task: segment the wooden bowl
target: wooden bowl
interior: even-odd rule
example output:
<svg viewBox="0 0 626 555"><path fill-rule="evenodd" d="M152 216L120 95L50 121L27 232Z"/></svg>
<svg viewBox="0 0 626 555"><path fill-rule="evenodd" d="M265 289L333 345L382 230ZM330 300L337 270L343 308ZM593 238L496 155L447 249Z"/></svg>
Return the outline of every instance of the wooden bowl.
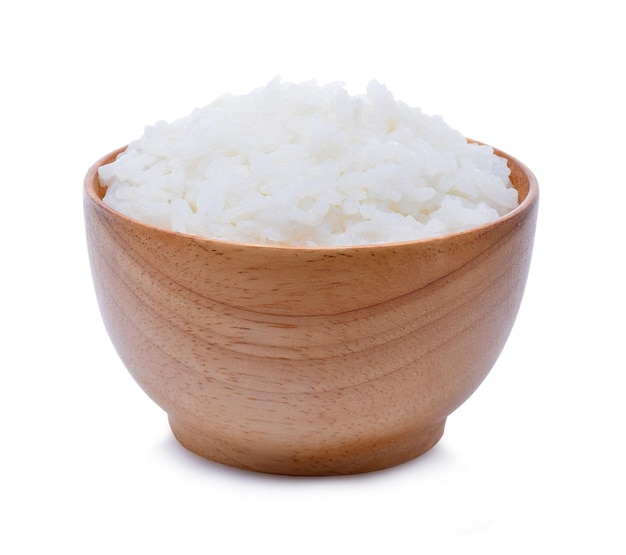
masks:
<svg viewBox="0 0 626 555"><path fill-rule="evenodd" d="M467 399L490 371L509 335L522 298L531 257L538 203L538 188L533 174L517 160L496 150L508 160L521 205L498 221L468 231L431 239L380 245L344 247L279 247L229 243L154 228L118 213L101 202L105 190L99 183L97 168L113 160L121 149L102 158L87 173L84 190L85 221L93 280L104 323L122 361L145 392L167 412L173 433L182 445L201 456L229 465L262 472L296 475L328 475L366 472L396 465L425 453L441 439L447 416Z"/></svg>

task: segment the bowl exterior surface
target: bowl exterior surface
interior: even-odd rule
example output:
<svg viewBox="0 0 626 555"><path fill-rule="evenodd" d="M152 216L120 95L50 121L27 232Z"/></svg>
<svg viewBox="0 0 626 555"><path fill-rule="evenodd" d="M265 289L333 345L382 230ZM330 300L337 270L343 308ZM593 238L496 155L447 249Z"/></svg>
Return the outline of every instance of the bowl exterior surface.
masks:
<svg viewBox="0 0 626 555"><path fill-rule="evenodd" d="M411 459L430 449L442 437L446 417L469 397L490 371L508 337L521 301L531 258L538 203L537 185L531 172L512 157L496 151L509 159L513 182L520 194L521 206L493 224L437 239L375 246L316 249L243 245L205 239L153 228L116 213L101 202L103 191L97 177L97 167L114 159L115 152L96 163L86 176L84 193L86 230L94 285L105 326L125 366L145 392L168 413L173 434L191 451L224 464L263 472L300 475L352 474L385 468Z"/></svg>

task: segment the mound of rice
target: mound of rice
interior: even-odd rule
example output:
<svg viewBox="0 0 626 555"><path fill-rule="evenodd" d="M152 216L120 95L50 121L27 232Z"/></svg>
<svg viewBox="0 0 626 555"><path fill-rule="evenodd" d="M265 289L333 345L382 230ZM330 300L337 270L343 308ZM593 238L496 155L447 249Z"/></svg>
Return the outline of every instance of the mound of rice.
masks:
<svg viewBox="0 0 626 555"><path fill-rule="evenodd" d="M154 226L190 234L241 243L314 246L359 245L413 240L452 233L493 221L518 205L517 193L510 183L507 162L494 154L492 148L469 143L438 116L426 116L419 110L396 100L386 87L375 81L370 82L365 95L350 96L340 82L319 87L315 81L301 84L283 83L278 77L264 87L240 96L227 95L173 123L159 122L146 128L143 136L131 144L114 162L99 168L100 182L108 187L103 201L119 212Z"/></svg>

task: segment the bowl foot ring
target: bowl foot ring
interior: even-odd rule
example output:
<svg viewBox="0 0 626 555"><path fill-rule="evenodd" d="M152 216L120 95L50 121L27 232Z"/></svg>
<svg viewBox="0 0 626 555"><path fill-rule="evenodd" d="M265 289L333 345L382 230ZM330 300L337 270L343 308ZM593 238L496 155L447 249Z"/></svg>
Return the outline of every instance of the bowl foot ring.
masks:
<svg viewBox="0 0 626 555"><path fill-rule="evenodd" d="M206 431L202 431L185 421L169 415L169 421L172 432L179 443L188 450L206 459L233 467L264 473L287 475L316 476L357 474L389 468L409 461L427 452L438 443L444 433L445 419L430 426L379 441L372 441L349 446L341 445L330 448L322 448L307 452L303 449L264 449L247 445L239 439L239 443L231 442L220 437L212 437Z"/></svg>

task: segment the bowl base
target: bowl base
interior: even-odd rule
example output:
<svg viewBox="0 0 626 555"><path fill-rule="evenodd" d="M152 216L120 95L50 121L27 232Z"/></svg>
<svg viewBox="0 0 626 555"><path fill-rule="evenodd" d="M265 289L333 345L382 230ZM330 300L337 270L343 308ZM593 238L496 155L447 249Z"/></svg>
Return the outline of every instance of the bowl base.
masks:
<svg viewBox="0 0 626 555"><path fill-rule="evenodd" d="M184 421L169 415L169 421L172 432L179 443L188 450L204 458L233 467L263 473L298 476L320 476L356 474L370 472L392 467L409 461L425 453L437 444L443 435L445 426L445 419L430 426L382 440L372 441L367 447L360 443L353 446L341 445L331 448L320 449L313 452L295 447L289 450L269 449L265 451L242 444L237 444L212 437Z"/></svg>

